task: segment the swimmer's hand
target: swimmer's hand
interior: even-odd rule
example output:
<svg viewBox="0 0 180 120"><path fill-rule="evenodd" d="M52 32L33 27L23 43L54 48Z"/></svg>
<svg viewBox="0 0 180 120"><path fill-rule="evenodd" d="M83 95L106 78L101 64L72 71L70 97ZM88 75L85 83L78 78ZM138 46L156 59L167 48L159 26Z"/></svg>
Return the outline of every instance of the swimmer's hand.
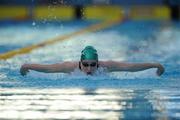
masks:
<svg viewBox="0 0 180 120"><path fill-rule="evenodd" d="M164 68L161 64L157 64L157 69L156 73L159 77L160 76L164 73L165 69Z"/></svg>
<svg viewBox="0 0 180 120"><path fill-rule="evenodd" d="M23 76L25 76L29 71L28 64L25 64L21 66L20 70L20 74Z"/></svg>

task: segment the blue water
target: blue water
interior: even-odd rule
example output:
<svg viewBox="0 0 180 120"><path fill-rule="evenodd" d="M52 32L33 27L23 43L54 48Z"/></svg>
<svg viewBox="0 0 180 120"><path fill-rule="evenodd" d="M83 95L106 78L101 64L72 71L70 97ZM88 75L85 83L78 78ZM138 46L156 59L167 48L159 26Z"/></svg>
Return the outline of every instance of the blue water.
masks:
<svg viewBox="0 0 180 120"><path fill-rule="evenodd" d="M1 60L0 65L0 119L6 119L10 120L19 119L31 119L35 120L46 119L50 120L53 119L119 119L161 119L165 120L174 119L180 119L180 69L180 47L180 23L149 21L128 21L120 24L95 32L72 37L65 41L34 50L28 54L16 56L5 61ZM156 68L138 72L122 72L106 73L100 70L98 75L94 76L86 76L77 71L70 74L54 73L48 74L31 71L25 78L19 74L19 67L25 63L38 63L47 64L68 61L75 61L79 60L80 52L86 45L93 45L98 51L100 60L111 60L131 62L160 62L165 68L165 73L160 77L156 76ZM6 23L0 24L0 53L2 53L15 49L41 42L54 37L70 33L81 29L95 23L91 21L47 22L41 22L32 21L21 23Z"/></svg>

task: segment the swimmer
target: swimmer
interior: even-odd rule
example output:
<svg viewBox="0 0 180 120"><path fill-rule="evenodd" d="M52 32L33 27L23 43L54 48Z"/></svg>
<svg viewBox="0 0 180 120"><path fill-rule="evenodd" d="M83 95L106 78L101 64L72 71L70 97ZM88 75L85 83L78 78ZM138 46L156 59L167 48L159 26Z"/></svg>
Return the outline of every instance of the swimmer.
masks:
<svg viewBox="0 0 180 120"><path fill-rule="evenodd" d="M140 71L152 68L157 68L156 74L159 76L163 74L164 72L164 67L159 63L131 63L112 61L99 61L97 52L95 48L91 46L88 46L84 48L81 53L81 57L79 62L67 62L52 64L47 65L37 64L25 64L21 66L20 71L21 75L26 75L29 71L30 70L34 70L39 72L50 73L69 73L73 72L77 68L88 75L93 75L98 68L100 67L107 68L105 69L109 72L124 71L133 72Z"/></svg>

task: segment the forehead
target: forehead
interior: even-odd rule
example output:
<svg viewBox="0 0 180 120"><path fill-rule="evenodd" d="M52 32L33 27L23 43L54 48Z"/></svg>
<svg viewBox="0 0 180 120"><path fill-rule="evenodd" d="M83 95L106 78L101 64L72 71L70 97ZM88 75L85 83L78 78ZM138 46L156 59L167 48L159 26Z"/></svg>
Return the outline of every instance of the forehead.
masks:
<svg viewBox="0 0 180 120"><path fill-rule="evenodd" d="M97 60L82 60L82 62L92 63L93 62L97 62Z"/></svg>

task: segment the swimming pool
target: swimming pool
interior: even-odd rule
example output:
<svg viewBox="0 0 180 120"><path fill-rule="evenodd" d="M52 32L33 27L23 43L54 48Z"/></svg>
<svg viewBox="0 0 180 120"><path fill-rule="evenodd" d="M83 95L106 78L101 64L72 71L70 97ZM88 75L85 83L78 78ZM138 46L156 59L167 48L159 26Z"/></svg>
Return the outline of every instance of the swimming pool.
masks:
<svg viewBox="0 0 180 120"><path fill-rule="evenodd" d="M5 61L1 60L0 65L0 119L6 119L10 120L19 119L31 119L36 120L41 119L45 120L60 119L142 119L180 119L180 69L180 47L180 34L179 23L170 23L154 21L143 21L137 22L130 21L117 25L96 32L75 36L65 41L34 50L28 54L16 56ZM125 72L107 73L101 72L96 76L86 76L75 71L71 75L56 73L48 74L32 71L25 77L20 76L19 71L20 66L24 63L42 63L46 64L66 61L71 60L75 61L79 60L80 52L86 45L92 45L98 50L100 60L116 60L132 62L160 62L165 66L166 70L164 74L160 77L156 77L155 69L151 69L134 73ZM79 30L96 22L89 21L57 22L29 22L8 24L4 23L0 25L0 54L14 49L41 42L47 39Z"/></svg>

